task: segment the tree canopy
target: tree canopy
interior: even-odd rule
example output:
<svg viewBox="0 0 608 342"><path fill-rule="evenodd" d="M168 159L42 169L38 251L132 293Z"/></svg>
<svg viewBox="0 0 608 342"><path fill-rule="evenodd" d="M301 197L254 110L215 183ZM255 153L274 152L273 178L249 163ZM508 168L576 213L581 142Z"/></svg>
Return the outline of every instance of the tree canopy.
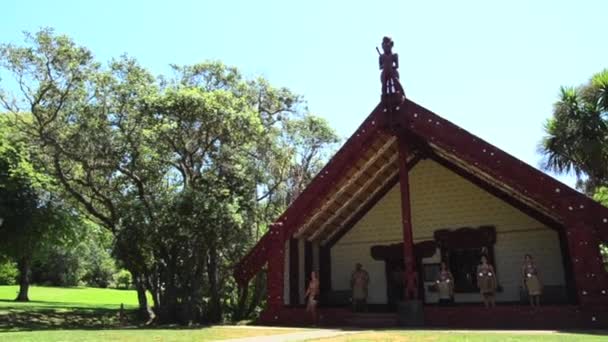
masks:
<svg viewBox="0 0 608 342"><path fill-rule="evenodd" d="M560 92L560 97L554 106L553 116L549 119L545 125L546 136L542 139L539 150L545 157L542 165L547 169L558 173L573 172L577 177L579 186L589 194L593 194L597 188L608 185L608 69L596 74L584 85L577 87L561 87Z"/></svg>
<svg viewBox="0 0 608 342"><path fill-rule="evenodd" d="M309 113L304 100L287 89L273 87L264 78L246 79L237 69L218 62L205 62L193 65L172 65L172 75L155 77L134 59L126 56L111 60L107 65L96 61L92 53L69 38L46 29L27 36L24 46L4 45L0 48L1 64L14 78L18 91L0 90L0 101L13 118L12 122L39 153L35 157L44 175L58 184L54 194L112 233L114 240L114 252L120 263L131 272L139 296L142 313L147 312L146 289L152 293L155 314L161 322L217 322L228 317L238 319L251 315L260 303L264 289L262 274L249 287L239 290L231 276L231 268L320 169L339 139L327 122Z"/></svg>

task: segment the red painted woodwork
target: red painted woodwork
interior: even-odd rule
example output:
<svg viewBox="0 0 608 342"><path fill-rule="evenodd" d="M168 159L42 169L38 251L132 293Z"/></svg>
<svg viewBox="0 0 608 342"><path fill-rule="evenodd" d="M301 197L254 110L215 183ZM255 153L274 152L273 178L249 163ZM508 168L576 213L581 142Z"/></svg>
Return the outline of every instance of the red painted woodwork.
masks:
<svg viewBox="0 0 608 342"><path fill-rule="evenodd" d="M409 169L407 164L407 160L410 153L407 143L403 135L398 135L398 151L399 177L401 200L401 211L403 234L403 254L405 270L404 275L405 292L404 299L418 299L418 274L416 270L416 262L414 254L413 235L411 217L411 201L409 189Z"/></svg>
<svg viewBox="0 0 608 342"><path fill-rule="evenodd" d="M454 248L474 248L490 246L494 245L496 241L496 234L495 227L491 226L481 226L483 227L475 228L466 227L455 229L442 229L434 231L434 237L441 248L453 249Z"/></svg>
<svg viewBox="0 0 608 342"><path fill-rule="evenodd" d="M321 300L323 301L323 294L328 294L332 290L331 275L331 251L330 247L326 246L320 246L319 255L319 276L321 296ZM324 304L323 302L320 304Z"/></svg>
<svg viewBox="0 0 608 342"><path fill-rule="evenodd" d="M608 324L608 308L604 307L594 310L587 310L582 307L573 305L555 306L542 306L534 310L526 305L500 305L489 310L480 305L465 305L449 307L441 307L427 304L424 308L424 321L426 326L441 328L462 329L550 329L554 330L575 329L604 329ZM356 327L397 327L397 317L396 313L374 313L360 314L354 313L348 308L320 308L320 322L321 326ZM311 316L302 308L282 307L276 310L265 310L261 315L257 323L267 325L308 326L312 324Z"/></svg>
<svg viewBox="0 0 608 342"><path fill-rule="evenodd" d="M408 132L415 134L424 140L441 148L445 151L474 166L491 176L498 181L541 204L561 218L575 218L597 228L602 227L602 236L608 237L608 209L577 191L477 137L410 100L406 100L405 105L401 107L397 119L402 127L406 127Z"/></svg>
<svg viewBox="0 0 608 342"><path fill-rule="evenodd" d="M267 282L268 300L268 305L271 307L279 307L284 305L284 284L285 240L283 239L284 231L280 226L275 224L271 226L269 233L271 237L270 242L271 249L269 251Z"/></svg>
<svg viewBox="0 0 608 342"><path fill-rule="evenodd" d="M600 242L594 232L586 228L583 224L577 223L573 223L570 229L567 230L567 239L571 255L574 280L576 285L579 304L591 307L608 307L608 274L603 266L599 248L591 248L589 247L597 246Z"/></svg>
<svg viewBox="0 0 608 342"><path fill-rule="evenodd" d="M300 304L299 281L299 240L292 238L289 241L289 292L290 296L289 305L295 305Z"/></svg>
<svg viewBox="0 0 608 342"><path fill-rule="evenodd" d="M420 149L416 143L436 148L481 171L495 182L540 205L546 214L532 208L519 199L478 177L475 173L453 165L453 170L540 221L558 230L564 237L571 260L576 290L581 307L567 311L552 310L549 315L556 315L556 322L570 314L574 322L581 317L582 310L591 315L590 311L598 307L608 308L608 275L603 268L597 245L600 241L608 241L608 209L569 187L409 100L405 100L395 111L385 112L379 105L304 191L275 223L282 233L274 236L269 232L260 241L241 261L235 268L235 279L242 286L268 262L269 272L269 303L279 303L277 299L271 297L279 294L278 284L283 285L283 258L277 258L285 246L277 242L290 238L300 224L322 204L345 172L367 149L380 132L389 133L396 129L398 137L408 136L409 145L401 137L400 152L410 146ZM271 305L264 314L281 316L281 307ZM404 161L400 160L400 178L407 179L407 172L403 172ZM462 312L456 321L466 319ZM373 205L366 205L363 211L369 210ZM327 245L331 246L338 239L333 239ZM404 240L409 239L404 228ZM452 163L443 159L443 165ZM439 156L434 155L435 160L442 160ZM349 222L351 228L356 222ZM357 213L357 219L363 217ZM409 208L401 208L404 212ZM579 322L585 321L589 315Z"/></svg>
<svg viewBox="0 0 608 342"><path fill-rule="evenodd" d="M396 244L372 246L370 250L372 258L375 260L383 261L388 260L398 260L402 259L404 254L403 247L403 243L396 243ZM423 241L413 244L414 254L415 258L418 259L433 257L432 256L436 253L437 243L434 241L428 240L430 241Z"/></svg>

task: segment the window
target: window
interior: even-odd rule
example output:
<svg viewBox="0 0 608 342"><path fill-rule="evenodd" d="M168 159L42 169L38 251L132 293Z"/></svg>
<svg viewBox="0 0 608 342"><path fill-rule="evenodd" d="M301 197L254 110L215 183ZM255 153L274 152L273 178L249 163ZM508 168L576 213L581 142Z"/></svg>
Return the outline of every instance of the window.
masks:
<svg viewBox="0 0 608 342"><path fill-rule="evenodd" d="M476 279L477 267L480 261L482 253L482 248L471 248L467 249L453 249L448 252L448 264L454 278L454 292L477 292L478 288L476 284Z"/></svg>

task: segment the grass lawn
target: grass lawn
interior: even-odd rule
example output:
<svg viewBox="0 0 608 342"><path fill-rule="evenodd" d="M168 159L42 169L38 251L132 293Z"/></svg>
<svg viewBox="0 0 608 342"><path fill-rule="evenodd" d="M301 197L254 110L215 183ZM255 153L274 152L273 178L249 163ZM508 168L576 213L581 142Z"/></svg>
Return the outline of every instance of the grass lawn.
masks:
<svg viewBox="0 0 608 342"><path fill-rule="evenodd" d="M192 328L166 327L153 328L147 327L137 327L137 322L134 318L134 311L137 307L137 297L135 291L111 289L32 287L30 291L30 303L18 303L13 301L17 292L17 286L0 286L0 341L185 341L204 341L246 337L259 337L263 340L264 336L305 331L305 329L243 327L224 327L220 326ZM315 341L469 341L473 342L494 341L608 341L608 335L604 332L595 334L591 332L573 333L529 332L494 332L472 331L422 330L369 330L346 335L314 340ZM122 323L118 321L118 310L122 302L127 310L127 321Z"/></svg>
<svg viewBox="0 0 608 342"><path fill-rule="evenodd" d="M0 286L0 341L161 341L203 341L255 336L263 336L298 331L302 329L266 329L242 327L216 327L185 329L172 327L158 328L137 328L133 312L138 306L136 292L132 290L124 290L89 288L63 288L34 286L30 288L29 297L32 301L24 303L13 301L18 291L18 286ZM124 325L119 322L118 314L121 303L124 304L127 314L127 321Z"/></svg>
<svg viewBox="0 0 608 342"><path fill-rule="evenodd" d="M27 330L68 329L79 328L106 328L119 326L118 312L122 302L125 306L126 322L133 320L134 311L137 307L137 296L134 290L124 290L89 288L77 288L31 287L29 294L30 302L14 302L18 288L17 286L0 286L0 332Z"/></svg>
<svg viewBox="0 0 608 342"><path fill-rule="evenodd" d="M519 332L501 331L486 332L482 331L468 331L428 330L416 331L412 330L408 331L402 330L381 330L379 331L367 331L355 334L346 335L323 339L315 339L309 341L322 342L330 341L343 342L355 342L372 341L393 342L410 341L441 342L445 341L468 342L528 341L532 342L559 341L582 341L586 342L595 341L608 341L607 331L595 333L590 332L572 333L523 331Z"/></svg>
<svg viewBox="0 0 608 342"><path fill-rule="evenodd" d="M18 291L18 286L0 286L0 311L8 309L29 309L33 308L38 309L46 307L53 308L85 308L108 309L118 309L123 302L127 309L134 309L138 306L136 291L132 290L124 290L93 288L68 288L48 287L32 286L29 291L30 302L22 303L12 301L16 298Z"/></svg>
<svg viewBox="0 0 608 342"><path fill-rule="evenodd" d="M24 332L12 332L0 333L0 340L7 341L76 341L80 342L85 341L154 341L207 341L247 337L260 337L263 342L263 336L267 336L277 334L283 334L298 331L289 329L274 329L215 327L208 328L188 329L122 329L100 330L66 330L46 331Z"/></svg>

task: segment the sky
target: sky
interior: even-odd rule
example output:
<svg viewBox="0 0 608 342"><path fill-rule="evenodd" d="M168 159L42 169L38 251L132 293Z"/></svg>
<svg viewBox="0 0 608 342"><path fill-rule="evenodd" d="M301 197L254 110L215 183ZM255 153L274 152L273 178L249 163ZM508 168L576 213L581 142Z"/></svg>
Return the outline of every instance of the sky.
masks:
<svg viewBox="0 0 608 342"><path fill-rule="evenodd" d="M608 66L608 50L606 20L608 1L579 0L437 1L316 1L141 1L137 0L65 1L3 0L0 24L0 43L22 43L24 31L34 32L43 27L53 27L57 33L70 35L77 43L90 48L100 62L126 53L157 75L167 73L169 64L191 64L208 60L218 60L237 67L248 77L264 76L275 86L284 86L305 97L310 111L326 119L342 138L347 139L381 99L376 47L386 34L395 40L394 52L399 53L401 81L409 98L533 166L538 168L542 157L537 151L545 121L550 117L561 86L577 86ZM557 177L573 187L575 177L566 175Z"/></svg>

